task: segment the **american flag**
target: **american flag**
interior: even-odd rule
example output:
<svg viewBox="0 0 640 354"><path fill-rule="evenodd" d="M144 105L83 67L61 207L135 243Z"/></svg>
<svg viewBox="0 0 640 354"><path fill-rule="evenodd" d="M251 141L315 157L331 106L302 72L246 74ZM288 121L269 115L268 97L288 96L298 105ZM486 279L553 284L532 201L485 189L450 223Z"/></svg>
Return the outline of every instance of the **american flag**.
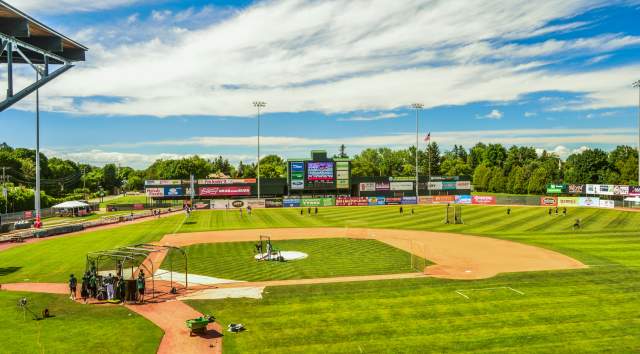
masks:
<svg viewBox="0 0 640 354"><path fill-rule="evenodd" d="M431 139L431 137L430 132L425 136L424 141L424 142L429 143Z"/></svg>

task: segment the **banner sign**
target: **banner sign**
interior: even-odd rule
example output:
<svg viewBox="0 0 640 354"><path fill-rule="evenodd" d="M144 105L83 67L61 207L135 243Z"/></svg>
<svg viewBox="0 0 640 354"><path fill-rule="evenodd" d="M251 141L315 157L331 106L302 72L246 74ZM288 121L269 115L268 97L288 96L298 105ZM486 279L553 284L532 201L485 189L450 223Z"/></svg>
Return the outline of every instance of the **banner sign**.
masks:
<svg viewBox="0 0 640 354"><path fill-rule="evenodd" d="M251 195L251 186L231 186L227 187L199 187L199 196L234 196L247 195Z"/></svg>
<svg viewBox="0 0 640 354"><path fill-rule="evenodd" d="M230 201L226 200L215 199L210 201L210 208L213 209L228 209L229 202Z"/></svg>
<svg viewBox="0 0 640 354"><path fill-rule="evenodd" d="M337 161L336 164L336 189L349 189L349 161Z"/></svg>
<svg viewBox="0 0 640 354"><path fill-rule="evenodd" d="M255 183L258 181L255 179L199 179L198 181L197 179L197 184L202 185L220 185L241 184L250 184Z"/></svg>
<svg viewBox="0 0 640 354"><path fill-rule="evenodd" d="M145 194L150 197L163 197L164 195L164 189L162 188L146 188L145 190Z"/></svg>
<svg viewBox="0 0 640 354"><path fill-rule="evenodd" d="M393 191L412 191L414 188L414 182L390 182L390 190Z"/></svg>
<svg viewBox="0 0 640 354"><path fill-rule="evenodd" d="M418 200L418 203L421 204L432 204L433 202L433 198L430 196L420 196Z"/></svg>
<svg viewBox="0 0 640 354"><path fill-rule="evenodd" d="M442 190L456 190L457 186L456 188L458 182L452 181L443 181L442 184Z"/></svg>
<svg viewBox="0 0 640 354"><path fill-rule="evenodd" d="M400 197L386 197L385 202L386 205L400 205L402 202L402 198Z"/></svg>
<svg viewBox="0 0 640 354"><path fill-rule="evenodd" d="M599 202L599 207L602 208L614 208L615 206L615 204L613 200L606 200L600 199Z"/></svg>
<svg viewBox="0 0 640 354"><path fill-rule="evenodd" d="M472 196L468 195L456 195L455 198L455 204L472 204Z"/></svg>
<svg viewBox="0 0 640 354"><path fill-rule="evenodd" d="M336 199L336 206L367 206L368 204L368 199L365 197L339 197L337 198Z"/></svg>
<svg viewBox="0 0 640 354"><path fill-rule="evenodd" d="M196 210L197 209L209 209L211 204L203 201L197 201L194 206Z"/></svg>
<svg viewBox="0 0 640 354"><path fill-rule="evenodd" d="M627 193L631 196L640 196L640 186L630 186L629 189L629 193Z"/></svg>
<svg viewBox="0 0 640 354"><path fill-rule="evenodd" d="M283 199L266 199L265 202L265 207L268 208L282 208L283 206Z"/></svg>
<svg viewBox="0 0 640 354"><path fill-rule="evenodd" d="M596 193L602 195L613 195L614 189L614 185L596 185Z"/></svg>
<svg viewBox="0 0 640 354"><path fill-rule="evenodd" d="M334 206L335 202L333 198L304 198L306 199L301 199L301 203L300 206L305 207L317 207L330 206Z"/></svg>
<svg viewBox="0 0 640 354"><path fill-rule="evenodd" d="M599 207L599 198L597 197L580 197L578 201L578 205L580 206L587 207Z"/></svg>
<svg viewBox="0 0 640 354"><path fill-rule="evenodd" d="M568 193L573 194L585 194L586 190L585 185L579 184L569 184L568 187Z"/></svg>
<svg viewBox="0 0 640 354"><path fill-rule="evenodd" d="M181 185L183 181L179 180L145 180L145 185Z"/></svg>
<svg viewBox="0 0 640 354"><path fill-rule="evenodd" d="M442 190L443 187L442 182L429 182L428 185L428 189L431 190Z"/></svg>
<svg viewBox="0 0 640 354"><path fill-rule="evenodd" d="M439 196L432 196L432 203L435 204L445 204L454 203L455 201L455 196L453 195L441 195Z"/></svg>
<svg viewBox="0 0 640 354"><path fill-rule="evenodd" d="M489 196L475 195L473 196L472 197L472 204L485 205L495 205L496 203L496 197L494 196Z"/></svg>
<svg viewBox="0 0 640 354"><path fill-rule="evenodd" d="M540 205L543 206L557 206L557 198L555 197L541 197L540 200Z"/></svg>
<svg viewBox="0 0 640 354"><path fill-rule="evenodd" d="M574 207L579 205L579 198L577 197L558 197L557 200L557 205L560 207Z"/></svg>
<svg viewBox="0 0 640 354"><path fill-rule="evenodd" d="M381 205L385 205L385 197L368 197L368 205L372 206Z"/></svg>
<svg viewBox="0 0 640 354"><path fill-rule="evenodd" d="M290 199L286 198L284 199L283 200L283 206L286 207L300 207L301 205L301 200L299 199Z"/></svg>
<svg viewBox="0 0 640 354"><path fill-rule="evenodd" d="M183 188L181 187L164 187L164 196L169 197L174 197L183 196Z"/></svg>
<svg viewBox="0 0 640 354"><path fill-rule="evenodd" d="M417 204L417 197L413 196L414 197L409 196L411 197L402 197L401 202L401 204Z"/></svg>
<svg viewBox="0 0 640 354"><path fill-rule="evenodd" d="M547 188L546 192L549 194L554 194L565 193L566 189L567 186L563 184L550 184L546 186L548 187Z"/></svg>
<svg viewBox="0 0 640 354"><path fill-rule="evenodd" d="M457 181L455 185L456 190L470 190L471 188L471 182L469 181Z"/></svg>
<svg viewBox="0 0 640 354"><path fill-rule="evenodd" d="M613 190L613 194L616 195L625 196L629 195L629 186L623 185L615 185Z"/></svg>
<svg viewBox="0 0 640 354"><path fill-rule="evenodd" d="M359 191L364 192L362 191L367 192L371 191L372 192L376 190L376 184L374 183L360 183L359 186Z"/></svg>
<svg viewBox="0 0 640 354"><path fill-rule="evenodd" d="M390 183L388 182L376 182L375 185L375 190L378 191L386 191L390 190Z"/></svg>
<svg viewBox="0 0 640 354"><path fill-rule="evenodd" d="M586 194L597 194L596 189L596 185L594 184L587 184L586 187Z"/></svg>
<svg viewBox="0 0 640 354"><path fill-rule="evenodd" d="M294 190L300 190L304 189L304 180L293 180L292 178L291 183L291 189Z"/></svg>
<svg viewBox="0 0 640 354"><path fill-rule="evenodd" d="M24 218L27 219L33 218L33 211L24 211Z"/></svg>

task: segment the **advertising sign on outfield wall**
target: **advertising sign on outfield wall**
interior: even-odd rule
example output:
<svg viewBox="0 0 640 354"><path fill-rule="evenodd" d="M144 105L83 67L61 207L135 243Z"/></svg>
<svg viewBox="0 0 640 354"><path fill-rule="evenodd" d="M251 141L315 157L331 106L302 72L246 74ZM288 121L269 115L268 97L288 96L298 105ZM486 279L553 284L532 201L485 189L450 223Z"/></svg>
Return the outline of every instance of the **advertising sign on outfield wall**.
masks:
<svg viewBox="0 0 640 354"><path fill-rule="evenodd" d="M164 187L164 195L167 197L174 197L183 196L183 188L181 187Z"/></svg>
<svg viewBox="0 0 640 354"><path fill-rule="evenodd" d="M408 196L410 197L402 197L401 204L417 204L417 197L413 196L414 197Z"/></svg>
<svg viewBox="0 0 640 354"><path fill-rule="evenodd" d="M541 197L540 200L540 205L543 206L557 206L557 198L555 197Z"/></svg>
<svg viewBox="0 0 640 354"><path fill-rule="evenodd" d="M577 197L558 197L557 200L557 205L560 207L574 207L579 205L579 198Z"/></svg>
<svg viewBox="0 0 640 354"><path fill-rule="evenodd" d="M435 204L447 204L454 203L455 201L455 196L451 195L440 195L438 196L432 196L432 203Z"/></svg>
<svg viewBox="0 0 640 354"><path fill-rule="evenodd" d="M573 194L584 194L586 190L585 185L579 184L569 184L567 189L568 193Z"/></svg>
<svg viewBox="0 0 640 354"><path fill-rule="evenodd" d="M599 207L602 208L614 208L615 206L615 204L613 200L606 200L600 199L599 202Z"/></svg>
<svg viewBox="0 0 640 354"><path fill-rule="evenodd" d="M360 183L359 186L359 190L362 191L367 192L371 191L372 192L376 190L376 184L372 182L368 183Z"/></svg>
<svg viewBox="0 0 640 354"><path fill-rule="evenodd" d="M456 195L455 198L455 203L458 204L472 204L472 196L468 195Z"/></svg>
<svg viewBox="0 0 640 354"><path fill-rule="evenodd" d="M586 194L590 195L597 194L596 190L596 186L598 185L592 184L587 184L586 187Z"/></svg>
<svg viewBox="0 0 640 354"><path fill-rule="evenodd" d="M547 184L546 192L549 194L555 194L564 193L566 190L566 185L562 184L549 184L548 186Z"/></svg>
<svg viewBox="0 0 640 354"><path fill-rule="evenodd" d="M614 185L596 185L597 194L604 195L613 195L614 193Z"/></svg>
<svg viewBox="0 0 640 354"><path fill-rule="evenodd" d="M613 193L614 195L625 196L629 195L629 186L623 185L615 185L613 191Z"/></svg>
<svg viewBox="0 0 640 354"><path fill-rule="evenodd" d="M202 196L236 196L251 195L251 186L229 186L227 187L200 187L198 195Z"/></svg>
<svg viewBox="0 0 640 354"><path fill-rule="evenodd" d="M331 206L335 205L335 202L333 198L303 198L305 199L301 199L301 203L300 206L305 207L316 207Z"/></svg>
<svg viewBox="0 0 640 354"><path fill-rule="evenodd" d="M386 197L385 204L388 205L400 205L402 201L402 198L400 197Z"/></svg>
<svg viewBox="0 0 640 354"><path fill-rule="evenodd" d="M276 199L266 199L265 202L265 207L268 208L282 208L283 206L283 199L279 198L274 198Z"/></svg>
<svg viewBox="0 0 640 354"><path fill-rule="evenodd" d="M580 197L578 201L578 205L580 206L589 207L599 207L599 200L601 200L597 197Z"/></svg>
<svg viewBox="0 0 640 354"><path fill-rule="evenodd" d="M146 188L145 190L145 194L150 197L163 197L164 195L164 188Z"/></svg>
<svg viewBox="0 0 640 354"><path fill-rule="evenodd" d="M496 197L494 196L489 196L475 195L473 196L472 197L472 204L485 205L495 205L496 203Z"/></svg>
<svg viewBox="0 0 640 354"><path fill-rule="evenodd" d="M455 187L458 190L470 190L471 188L471 182L469 181L457 181Z"/></svg>
<svg viewBox="0 0 640 354"><path fill-rule="evenodd" d="M145 180L145 185L153 185L151 186L160 185L179 185L183 182L180 180Z"/></svg>
<svg viewBox="0 0 640 354"><path fill-rule="evenodd" d="M249 184L256 183L257 179L200 179L196 181L200 185L220 185L241 184Z"/></svg>
<svg viewBox="0 0 640 354"><path fill-rule="evenodd" d="M283 207L300 207L301 205L301 200L299 199L292 199L287 198L283 199Z"/></svg>
<svg viewBox="0 0 640 354"><path fill-rule="evenodd" d="M375 185L375 190L378 191L388 191L390 188L390 183L388 182L376 182Z"/></svg>
<svg viewBox="0 0 640 354"><path fill-rule="evenodd" d="M433 198L430 196L420 196L418 200L418 203L421 204L432 204L433 202Z"/></svg>
<svg viewBox="0 0 640 354"><path fill-rule="evenodd" d="M630 186L629 189L629 195L632 196L640 196L640 186Z"/></svg>
<svg viewBox="0 0 640 354"><path fill-rule="evenodd" d="M197 209L208 209L210 208L210 204L209 202L201 201L197 201L196 203L195 201L194 207Z"/></svg>
<svg viewBox="0 0 640 354"><path fill-rule="evenodd" d="M428 185L428 189L431 190L437 191L442 190L443 187L442 182L429 182Z"/></svg>
<svg viewBox="0 0 640 354"><path fill-rule="evenodd" d="M337 198L336 199L336 206L367 206L368 204L368 199L365 197L339 197Z"/></svg>
<svg viewBox="0 0 640 354"><path fill-rule="evenodd" d="M390 190L393 191L412 191L414 188L414 182L390 182Z"/></svg>
<svg viewBox="0 0 640 354"><path fill-rule="evenodd" d="M385 205L385 197L368 197L368 205L372 206L381 205Z"/></svg>

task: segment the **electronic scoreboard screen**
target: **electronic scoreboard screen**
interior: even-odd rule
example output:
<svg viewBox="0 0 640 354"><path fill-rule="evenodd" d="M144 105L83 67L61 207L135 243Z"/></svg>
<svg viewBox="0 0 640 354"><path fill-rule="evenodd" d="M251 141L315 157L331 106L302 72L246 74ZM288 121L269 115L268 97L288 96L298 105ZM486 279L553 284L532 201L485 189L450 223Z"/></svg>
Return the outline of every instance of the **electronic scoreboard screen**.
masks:
<svg viewBox="0 0 640 354"><path fill-rule="evenodd" d="M335 179L334 166L334 162L307 162L307 181L312 182L333 182Z"/></svg>

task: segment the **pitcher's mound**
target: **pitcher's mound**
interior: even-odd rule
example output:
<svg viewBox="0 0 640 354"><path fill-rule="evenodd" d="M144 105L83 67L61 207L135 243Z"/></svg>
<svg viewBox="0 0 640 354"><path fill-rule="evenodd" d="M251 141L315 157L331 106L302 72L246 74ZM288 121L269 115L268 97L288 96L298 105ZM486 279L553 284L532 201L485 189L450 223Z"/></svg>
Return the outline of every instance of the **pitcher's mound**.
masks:
<svg viewBox="0 0 640 354"><path fill-rule="evenodd" d="M308 256L307 254L303 252L293 251L281 251L280 254L285 261L288 261L299 260L307 258ZM265 259L266 255L262 254L258 254L254 256L256 260ZM278 256L273 255L273 259Z"/></svg>

